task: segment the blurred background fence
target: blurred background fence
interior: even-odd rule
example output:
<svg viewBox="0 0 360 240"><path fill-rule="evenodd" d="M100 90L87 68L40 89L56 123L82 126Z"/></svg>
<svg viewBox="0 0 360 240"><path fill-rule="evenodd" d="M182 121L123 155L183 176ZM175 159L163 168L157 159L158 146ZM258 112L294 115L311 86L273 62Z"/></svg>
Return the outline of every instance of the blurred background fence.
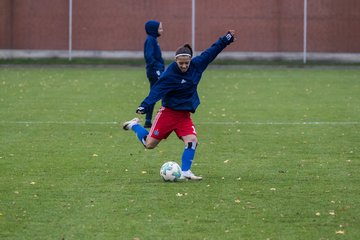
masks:
<svg viewBox="0 0 360 240"><path fill-rule="evenodd" d="M183 43L192 43L198 52L204 50L229 29L236 29L238 42L230 46L220 55L224 58L245 59L302 59L305 49L309 59L340 59L360 62L360 0L184 0L180 1L176 0L0 0L0 58L39 57L65 57L136 58L142 58L143 45L145 38L144 23L151 18L163 22L164 32L159 41L165 58L171 58L175 49ZM307 17L304 21L304 5L307 1ZM304 23L307 27L304 33Z"/></svg>

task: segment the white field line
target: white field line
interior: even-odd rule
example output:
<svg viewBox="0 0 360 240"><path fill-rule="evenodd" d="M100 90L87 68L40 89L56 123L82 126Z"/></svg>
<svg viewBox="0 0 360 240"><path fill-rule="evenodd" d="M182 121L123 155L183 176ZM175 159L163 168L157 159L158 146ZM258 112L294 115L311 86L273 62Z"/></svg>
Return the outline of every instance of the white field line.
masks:
<svg viewBox="0 0 360 240"><path fill-rule="evenodd" d="M80 122L72 121L0 121L0 124L19 124L32 125L30 124L37 125L35 124L42 125L46 124L53 125L114 125L118 123L116 122L97 122L79 121Z"/></svg>
<svg viewBox="0 0 360 240"><path fill-rule="evenodd" d="M235 121L233 122L229 121L225 122L199 122L196 124L203 125L360 125L360 121L344 122L325 122L327 121L321 122L273 122L269 121L259 122L245 122ZM47 124L52 125L114 125L121 124L118 122L101 122L81 121L0 121L0 124L4 124L6 125L10 124L37 125Z"/></svg>
<svg viewBox="0 0 360 240"><path fill-rule="evenodd" d="M356 125L360 124L360 122L269 122L243 122L236 121L234 122L203 122L200 124L219 125Z"/></svg>

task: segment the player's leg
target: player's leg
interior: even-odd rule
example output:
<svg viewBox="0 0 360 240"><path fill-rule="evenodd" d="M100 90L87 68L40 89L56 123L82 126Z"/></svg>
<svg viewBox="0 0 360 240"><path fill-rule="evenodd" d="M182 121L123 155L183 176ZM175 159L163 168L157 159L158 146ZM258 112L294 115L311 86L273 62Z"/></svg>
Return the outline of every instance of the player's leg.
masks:
<svg viewBox="0 0 360 240"><path fill-rule="evenodd" d="M144 144L145 148L149 149L153 149L159 144L161 140L154 138L149 135L148 135L146 139L145 146Z"/></svg>
<svg viewBox="0 0 360 240"><path fill-rule="evenodd" d="M145 128L140 125L140 120L139 118L135 118L131 120L123 123L123 129L126 130L133 130L136 135L139 141L145 146L147 137L149 133Z"/></svg>
<svg viewBox="0 0 360 240"><path fill-rule="evenodd" d="M140 120L139 118L135 118L131 120L124 123L123 125L123 129L126 130L133 130L136 135L139 141L143 144L145 148L149 149L153 149L154 148L158 145L161 140L151 137L146 129L140 125Z"/></svg>
<svg viewBox="0 0 360 240"><path fill-rule="evenodd" d="M197 145L197 137L194 135L188 135L181 138L184 142L185 146L182 156L182 171L187 171L191 169L192 163L194 159L196 149Z"/></svg>
<svg viewBox="0 0 360 240"><path fill-rule="evenodd" d="M173 130L173 126L176 126L177 118L172 117L171 111L168 111L165 107L161 107L154 120L154 123L150 131L148 131L138 123L141 121L137 118L131 119L133 120L128 121L123 124L123 130L133 130L139 140L144 146L145 148L149 149L153 149L159 144L162 139L166 139L170 134Z"/></svg>
<svg viewBox="0 0 360 240"><path fill-rule="evenodd" d="M200 180L203 178L202 177L194 175L191 171L191 167L195 156L196 148L198 144L198 141L196 133L195 128L191 120L189 114L189 117L183 121L181 121L180 127L176 130L176 134L182 139L185 145L185 147L182 156L182 178L190 179L195 180Z"/></svg>

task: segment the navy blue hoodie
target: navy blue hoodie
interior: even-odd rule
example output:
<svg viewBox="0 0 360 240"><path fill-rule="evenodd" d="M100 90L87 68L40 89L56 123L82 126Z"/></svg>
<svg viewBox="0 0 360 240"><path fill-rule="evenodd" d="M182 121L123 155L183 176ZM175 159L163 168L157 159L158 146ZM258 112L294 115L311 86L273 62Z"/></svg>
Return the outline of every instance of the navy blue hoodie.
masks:
<svg viewBox="0 0 360 240"><path fill-rule="evenodd" d="M162 99L162 106L175 110L179 110L188 111L194 113L200 103L197 91L197 87L200 81L202 74L210 63L211 63L222 50L233 41L233 37L228 34L225 36L221 37L209 48L203 52L202 52L200 56L195 57L191 60L188 72L182 73L176 62L171 63L166 70L161 76L160 78L151 89L149 94L140 105L146 109L152 104Z"/></svg>
<svg viewBox="0 0 360 240"><path fill-rule="evenodd" d="M163 72L165 68L164 64L164 60L163 60L160 47L157 40L157 37L161 35L158 34L158 29L160 24L159 22L154 20L151 20L147 22L146 21L145 28L147 35L147 37L144 44L144 56L146 63L146 69L147 77L150 78L157 78L159 77L157 73L157 71Z"/></svg>

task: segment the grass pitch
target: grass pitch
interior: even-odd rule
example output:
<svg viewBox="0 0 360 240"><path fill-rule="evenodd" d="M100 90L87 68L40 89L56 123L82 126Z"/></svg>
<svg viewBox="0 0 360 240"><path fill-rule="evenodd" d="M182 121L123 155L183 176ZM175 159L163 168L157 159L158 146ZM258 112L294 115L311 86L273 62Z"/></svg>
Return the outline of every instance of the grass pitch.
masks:
<svg viewBox="0 0 360 240"><path fill-rule="evenodd" d="M173 135L153 150L144 150L132 132L121 131L118 123L135 117L134 111L148 91L148 85L143 68L62 67L1 67L0 75L0 239L257 239L360 239L360 70L356 68L256 68L211 68L204 75L198 91L202 102L193 118L200 142L193 167L194 172L203 176L205 180L198 182L164 183L159 176L159 168L166 161L180 161L183 144Z"/></svg>

